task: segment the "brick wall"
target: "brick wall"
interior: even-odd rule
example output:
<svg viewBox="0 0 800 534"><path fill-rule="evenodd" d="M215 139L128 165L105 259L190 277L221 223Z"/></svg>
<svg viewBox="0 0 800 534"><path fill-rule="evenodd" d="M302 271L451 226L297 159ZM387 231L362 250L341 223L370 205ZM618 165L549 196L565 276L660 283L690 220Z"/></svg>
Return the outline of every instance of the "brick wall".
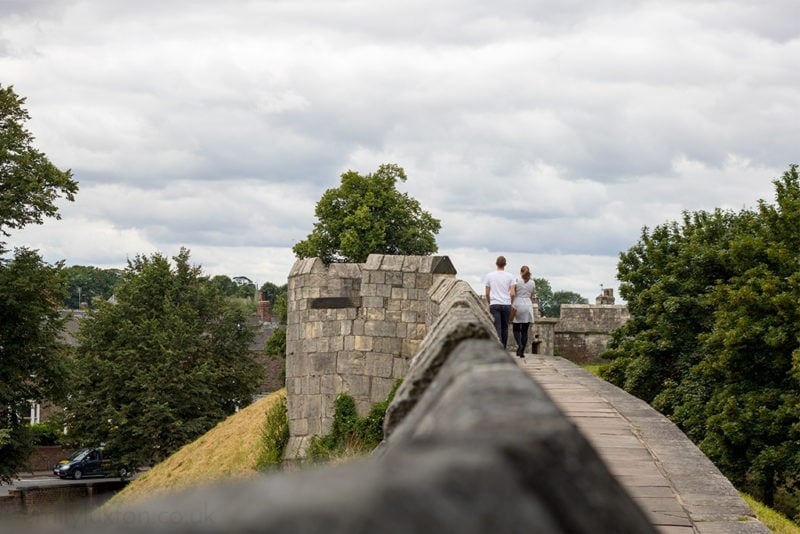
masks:
<svg viewBox="0 0 800 534"><path fill-rule="evenodd" d="M73 451L64 449L60 446L40 446L35 448L29 460L29 467L30 471L50 471L55 463L67 457Z"/></svg>

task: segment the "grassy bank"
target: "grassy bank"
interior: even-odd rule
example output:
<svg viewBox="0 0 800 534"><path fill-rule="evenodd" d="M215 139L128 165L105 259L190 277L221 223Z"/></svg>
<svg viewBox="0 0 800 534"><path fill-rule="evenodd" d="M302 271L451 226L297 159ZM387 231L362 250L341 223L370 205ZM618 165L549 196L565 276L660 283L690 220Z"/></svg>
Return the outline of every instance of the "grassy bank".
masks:
<svg viewBox="0 0 800 534"><path fill-rule="evenodd" d="M103 507L112 507L218 480L255 477L259 474L259 465L263 460L262 432L267 410L285 396L285 390L281 390L259 400L223 421L210 431L138 477L106 503Z"/></svg>

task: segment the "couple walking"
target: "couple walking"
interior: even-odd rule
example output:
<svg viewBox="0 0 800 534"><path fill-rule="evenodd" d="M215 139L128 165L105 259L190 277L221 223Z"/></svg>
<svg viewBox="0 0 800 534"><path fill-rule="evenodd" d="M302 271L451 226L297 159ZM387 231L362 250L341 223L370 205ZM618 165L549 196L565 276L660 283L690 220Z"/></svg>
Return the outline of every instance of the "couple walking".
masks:
<svg viewBox="0 0 800 534"><path fill-rule="evenodd" d="M512 321L514 338L517 344L516 356L523 358L528 339L529 328L534 319L532 301L531 299L535 293L535 285L528 266L523 265L520 270L520 278L515 278L512 274L505 271L506 259L503 255L496 258L496 270L487 274L484 279L486 301L489 305L496 331L505 350L508 338L508 324Z"/></svg>

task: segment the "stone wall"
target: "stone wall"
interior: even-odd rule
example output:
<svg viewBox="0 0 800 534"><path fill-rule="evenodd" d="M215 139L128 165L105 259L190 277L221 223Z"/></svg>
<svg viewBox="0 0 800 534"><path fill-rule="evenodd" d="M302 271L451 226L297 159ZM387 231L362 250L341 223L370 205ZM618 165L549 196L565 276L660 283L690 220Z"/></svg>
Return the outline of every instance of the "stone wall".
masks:
<svg viewBox="0 0 800 534"><path fill-rule="evenodd" d="M385 399L398 379L405 376L409 361L416 352L426 334L431 315L437 312L428 292L441 279L454 278L456 272L448 257L371 255L365 264L325 264L317 258L298 260L289 274L287 299L288 303L286 376L290 439L286 454L287 459L303 458L310 436L326 434L331 426L336 395L347 391L355 400L358 413L364 416L372 405Z"/></svg>
<svg viewBox="0 0 800 534"><path fill-rule="evenodd" d="M626 322L630 317L627 306L610 304L566 304L561 306L561 312L559 320L554 326L554 341L553 354L578 363L598 361L598 355L605 350L612 331Z"/></svg>

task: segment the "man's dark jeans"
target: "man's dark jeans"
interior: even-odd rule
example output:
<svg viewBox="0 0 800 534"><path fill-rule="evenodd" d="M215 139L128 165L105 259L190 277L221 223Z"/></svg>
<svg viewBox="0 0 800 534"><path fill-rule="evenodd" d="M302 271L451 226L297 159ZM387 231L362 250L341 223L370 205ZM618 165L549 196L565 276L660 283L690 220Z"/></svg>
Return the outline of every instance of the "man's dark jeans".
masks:
<svg viewBox="0 0 800 534"><path fill-rule="evenodd" d="M509 319L512 306L510 305L490 305L490 312L493 317L496 330L501 343L504 349L506 348L508 337L508 331Z"/></svg>

